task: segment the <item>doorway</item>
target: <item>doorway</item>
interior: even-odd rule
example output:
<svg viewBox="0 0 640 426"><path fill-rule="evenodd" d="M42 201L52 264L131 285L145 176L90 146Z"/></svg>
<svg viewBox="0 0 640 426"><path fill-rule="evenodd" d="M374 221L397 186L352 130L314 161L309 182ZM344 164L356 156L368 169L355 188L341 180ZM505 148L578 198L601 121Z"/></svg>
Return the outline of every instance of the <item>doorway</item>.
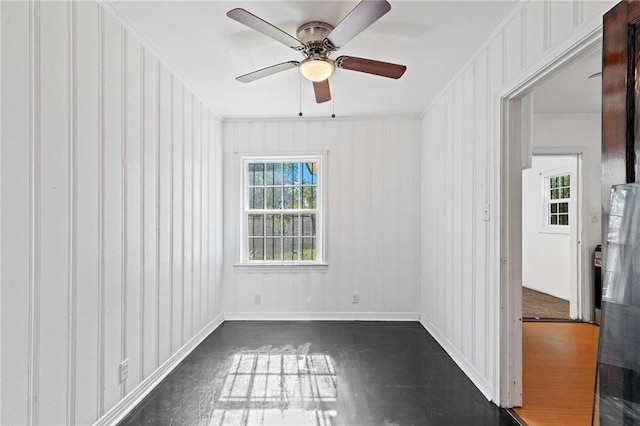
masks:
<svg viewBox="0 0 640 426"><path fill-rule="evenodd" d="M523 320L551 320L555 321L575 319L579 317L579 300L582 290L578 284L579 268L578 220L581 206L577 196L580 191L579 166L580 154L571 155L533 155L530 168L523 170L522 183L522 312Z"/></svg>
<svg viewBox="0 0 640 426"><path fill-rule="evenodd" d="M523 170L531 166L533 155L573 155L578 157L578 170L583 172L582 186L584 194L578 194L578 200L583 206L577 219L576 281L578 290L573 317L585 321L593 321L592 283L593 279L592 255L596 245L600 243L600 115L599 111L561 111L565 100L582 99L579 95L573 97L566 92L575 81L596 83L596 104L600 107L600 80L588 78L599 70L601 51L601 34L595 33L576 44L529 78L504 91L501 100L501 126L502 134L500 183L501 217L500 268L502 312L501 357L501 390L506 406L517 407L523 404L523 379L522 268L522 219L522 186ZM574 122L573 129L587 129L591 124L599 127L591 133L595 139L590 143L580 137L570 138L572 133L567 133L567 122ZM586 59L591 59L598 64L598 68L580 77L561 77L570 70L577 71ZM546 134L556 138L542 137L535 124L545 119L549 130ZM553 96L549 102L539 93L546 88ZM553 87L557 78L562 82Z"/></svg>

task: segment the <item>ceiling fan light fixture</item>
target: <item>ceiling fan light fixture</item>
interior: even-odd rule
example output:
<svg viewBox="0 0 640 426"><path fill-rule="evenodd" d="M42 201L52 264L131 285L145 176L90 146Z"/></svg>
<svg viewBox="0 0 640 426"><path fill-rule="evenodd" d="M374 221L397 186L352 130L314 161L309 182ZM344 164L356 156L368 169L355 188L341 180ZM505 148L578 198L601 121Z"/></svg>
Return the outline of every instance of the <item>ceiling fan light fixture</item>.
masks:
<svg viewBox="0 0 640 426"><path fill-rule="evenodd" d="M331 76L335 69L333 62L327 59L317 58L308 58L300 63L299 67L302 75L307 79L313 82L320 82L325 80Z"/></svg>

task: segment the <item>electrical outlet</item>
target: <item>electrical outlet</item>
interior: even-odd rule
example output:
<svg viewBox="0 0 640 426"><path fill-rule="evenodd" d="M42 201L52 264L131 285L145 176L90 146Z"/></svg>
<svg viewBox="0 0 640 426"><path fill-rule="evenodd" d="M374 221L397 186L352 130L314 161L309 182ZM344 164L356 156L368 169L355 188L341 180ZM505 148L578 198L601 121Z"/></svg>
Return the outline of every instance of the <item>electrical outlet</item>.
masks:
<svg viewBox="0 0 640 426"><path fill-rule="evenodd" d="M483 215L483 221L488 222L490 221L490 206L489 204L485 204L482 209Z"/></svg>
<svg viewBox="0 0 640 426"><path fill-rule="evenodd" d="M600 219L600 214L598 213L591 213L591 222L594 223L598 223Z"/></svg>
<svg viewBox="0 0 640 426"><path fill-rule="evenodd" d="M254 304L259 305L261 304L261 294L254 294Z"/></svg>
<svg viewBox="0 0 640 426"><path fill-rule="evenodd" d="M353 293L352 298L352 303L354 304L358 304L359 302L359 294L357 293Z"/></svg>
<svg viewBox="0 0 640 426"><path fill-rule="evenodd" d="M121 362L119 366L120 380L120 382L124 382L128 377L128 363L129 359L127 358Z"/></svg>

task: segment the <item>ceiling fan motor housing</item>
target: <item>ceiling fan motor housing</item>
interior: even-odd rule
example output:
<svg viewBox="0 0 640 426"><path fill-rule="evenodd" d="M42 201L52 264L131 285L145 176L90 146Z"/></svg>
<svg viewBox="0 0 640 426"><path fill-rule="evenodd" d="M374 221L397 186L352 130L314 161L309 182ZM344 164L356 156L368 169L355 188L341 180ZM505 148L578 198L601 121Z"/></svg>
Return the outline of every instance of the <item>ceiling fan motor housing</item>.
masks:
<svg viewBox="0 0 640 426"><path fill-rule="evenodd" d="M324 41L334 27L327 23L319 21L313 21L304 24L297 29L297 37L305 46L304 52L307 56L316 55L320 55L324 56L329 54L334 49L330 49Z"/></svg>

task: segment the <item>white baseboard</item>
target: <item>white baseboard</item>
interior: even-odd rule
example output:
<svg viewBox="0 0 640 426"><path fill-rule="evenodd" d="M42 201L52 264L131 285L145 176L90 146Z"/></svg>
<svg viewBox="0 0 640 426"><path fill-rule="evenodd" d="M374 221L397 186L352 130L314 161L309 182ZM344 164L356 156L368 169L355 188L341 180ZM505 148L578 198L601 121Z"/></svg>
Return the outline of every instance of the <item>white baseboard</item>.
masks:
<svg viewBox="0 0 640 426"><path fill-rule="evenodd" d="M188 355L208 336L223 323L223 316L221 314L204 327L183 346L179 349L165 362L145 379L98 420L94 424L94 426L113 425L119 422L149 394L171 371L177 367L184 358Z"/></svg>
<svg viewBox="0 0 640 426"><path fill-rule="evenodd" d="M439 332L434 325L422 318L419 322L423 326L448 354L458 366L469 378L474 384L489 401L493 401L493 389L489 383L464 356L454 345Z"/></svg>
<svg viewBox="0 0 640 426"><path fill-rule="evenodd" d="M308 321L312 320L333 321L418 321L420 317L419 313L415 312L237 312L233 313L225 313L224 316L225 321L248 321L252 320L261 321Z"/></svg>

